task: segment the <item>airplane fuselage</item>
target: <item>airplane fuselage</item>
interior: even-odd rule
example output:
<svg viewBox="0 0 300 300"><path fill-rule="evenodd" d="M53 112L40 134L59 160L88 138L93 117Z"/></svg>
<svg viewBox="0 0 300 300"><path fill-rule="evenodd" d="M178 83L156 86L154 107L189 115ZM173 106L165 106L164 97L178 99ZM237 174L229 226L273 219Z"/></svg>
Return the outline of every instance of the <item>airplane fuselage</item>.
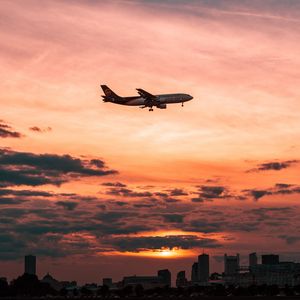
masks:
<svg viewBox="0 0 300 300"><path fill-rule="evenodd" d="M186 102L194 98L187 94L180 94L176 93L178 94L166 94L154 95L157 97L157 101L161 104L182 103ZM118 98L117 100L111 102L118 104L133 106L140 106L145 105L146 101L147 100L140 96L133 96L131 97L122 97L122 101L118 101Z"/></svg>
<svg viewBox="0 0 300 300"><path fill-rule="evenodd" d="M109 102L121 105L132 106L139 106L142 108L148 107L150 111L154 111L152 107L156 107L162 109L167 108L167 104L179 103L183 103L191 100L194 98L190 95L182 93L164 94L154 95L142 89L138 88L137 91L139 95L138 96L122 97L113 92L109 87L105 85L100 85L105 95L102 97L104 102Z"/></svg>

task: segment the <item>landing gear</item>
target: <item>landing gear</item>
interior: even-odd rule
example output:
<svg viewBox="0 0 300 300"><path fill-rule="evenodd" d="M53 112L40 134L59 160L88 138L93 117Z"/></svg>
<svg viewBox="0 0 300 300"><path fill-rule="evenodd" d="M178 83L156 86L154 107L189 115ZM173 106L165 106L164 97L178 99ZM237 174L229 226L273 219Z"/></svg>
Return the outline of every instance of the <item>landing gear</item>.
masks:
<svg viewBox="0 0 300 300"><path fill-rule="evenodd" d="M149 111L153 111L153 108L150 108Z"/></svg>
<svg viewBox="0 0 300 300"><path fill-rule="evenodd" d="M184 107L184 104L183 101L181 106Z"/></svg>

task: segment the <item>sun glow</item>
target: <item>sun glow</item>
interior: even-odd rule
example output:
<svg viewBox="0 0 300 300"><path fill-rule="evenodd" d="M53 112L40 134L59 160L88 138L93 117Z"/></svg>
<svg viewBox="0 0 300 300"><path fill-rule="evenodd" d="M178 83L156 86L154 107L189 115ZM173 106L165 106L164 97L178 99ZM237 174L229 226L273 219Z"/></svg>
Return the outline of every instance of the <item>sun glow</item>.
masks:
<svg viewBox="0 0 300 300"><path fill-rule="evenodd" d="M111 251L105 255L129 256L144 257L149 257L161 259L172 259L182 257L192 257L196 255L192 249L188 249L172 248L173 249L167 248L163 248L161 249L154 249L144 250L137 252L125 252ZM103 255L103 253L100 254Z"/></svg>
<svg viewBox="0 0 300 300"><path fill-rule="evenodd" d="M172 250L165 249L167 250L163 250L159 252L158 251L159 256L166 257L174 256L176 253L176 251Z"/></svg>

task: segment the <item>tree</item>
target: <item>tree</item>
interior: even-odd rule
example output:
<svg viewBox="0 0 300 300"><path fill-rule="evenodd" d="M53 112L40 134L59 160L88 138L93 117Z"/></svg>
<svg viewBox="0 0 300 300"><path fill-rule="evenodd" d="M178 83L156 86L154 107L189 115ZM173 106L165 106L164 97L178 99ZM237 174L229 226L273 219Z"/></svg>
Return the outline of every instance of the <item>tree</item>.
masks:
<svg viewBox="0 0 300 300"><path fill-rule="evenodd" d="M53 289L51 287L48 283L44 283L39 281L36 275L28 274L26 273L11 282L11 289L12 295L17 296L27 295L30 296L36 296L55 295L56 293L57 292Z"/></svg>
<svg viewBox="0 0 300 300"><path fill-rule="evenodd" d="M98 288L97 294L100 295L105 298L106 297L108 296L110 291L109 292L109 287L107 285L103 285L99 290Z"/></svg>
<svg viewBox="0 0 300 300"><path fill-rule="evenodd" d="M140 284L139 284L135 286L135 292L136 296L141 297L144 295L144 289L142 285Z"/></svg>
<svg viewBox="0 0 300 300"><path fill-rule="evenodd" d="M7 281L6 278L0 278L0 297L5 297L9 295L9 286Z"/></svg>

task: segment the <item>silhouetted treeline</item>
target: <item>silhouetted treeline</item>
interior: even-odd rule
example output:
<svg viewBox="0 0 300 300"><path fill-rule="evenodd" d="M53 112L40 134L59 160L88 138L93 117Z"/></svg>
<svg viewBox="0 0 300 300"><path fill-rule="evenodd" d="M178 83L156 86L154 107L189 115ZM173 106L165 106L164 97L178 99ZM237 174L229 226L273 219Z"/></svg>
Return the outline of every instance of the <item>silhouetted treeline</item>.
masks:
<svg viewBox="0 0 300 300"><path fill-rule="evenodd" d="M15 297L20 296L37 296L52 295L56 295L57 293L49 284L39 281L36 275L31 275L26 273L12 281L9 285L6 280L0 278L0 297L4 297L13 296Z"/></svg>
<svg viewBox="0 0 300 300"><path fill-rule="evenodd" d="M217 297L237 297L246 296L250 297L259 296L273 297L278 295L285 296L296 296L300 295L300 285L293 287L285 286L284 288L280 288L276 285L266 286L268 285L255 285L248 287L241 287L217 285L204 287L200 286L195 286L176 288L164 287L145 290L142 285L130 286L126 286L122 288L112 290L105 286L98 286L94 283L94 289L90 289L88 285L78 288L74 288L70 290L64 288L59 291L54 290L48 283L44 283L38 280L37 276L33 275L25 274L10 282L10 284L4 279L0 279L0 297L12 297L16 298L21 297L25 298L36 297L43 297L47 296L56 297L66 297L70 298L74 297L78 298L79 297L86 298L93 297L109 299L110 298L166 298L186 298Z"/></svg>

